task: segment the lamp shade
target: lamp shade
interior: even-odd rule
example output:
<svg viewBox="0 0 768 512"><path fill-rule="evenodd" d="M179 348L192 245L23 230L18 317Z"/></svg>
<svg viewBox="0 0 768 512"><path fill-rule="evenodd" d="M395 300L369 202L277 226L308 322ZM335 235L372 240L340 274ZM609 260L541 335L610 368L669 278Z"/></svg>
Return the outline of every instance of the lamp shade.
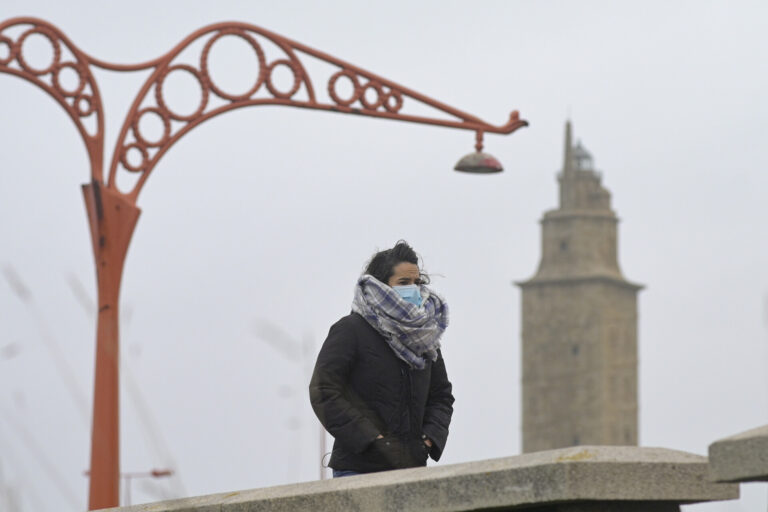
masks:
<svg viewBox="0 0 768 512"><path fill-rule="evenodd" d="M499 161L491 155L484 152L476 151L463 156L453 168L457 171L478 174L488 174L501 172L503 168Z"/></svg>

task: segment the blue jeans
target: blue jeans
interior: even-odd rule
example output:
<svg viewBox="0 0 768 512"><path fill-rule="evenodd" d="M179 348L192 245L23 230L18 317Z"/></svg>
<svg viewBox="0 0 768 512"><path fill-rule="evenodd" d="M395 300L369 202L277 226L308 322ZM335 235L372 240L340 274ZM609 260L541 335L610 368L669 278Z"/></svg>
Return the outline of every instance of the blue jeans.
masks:
<svg viewBox="0 0 768 512"><path fill-rule="evenodd" d="M333 478L337 478L341 477L352 476L361 474L361 473L351 470L336 470L334 469L332 473L333 474Z"/></svg>

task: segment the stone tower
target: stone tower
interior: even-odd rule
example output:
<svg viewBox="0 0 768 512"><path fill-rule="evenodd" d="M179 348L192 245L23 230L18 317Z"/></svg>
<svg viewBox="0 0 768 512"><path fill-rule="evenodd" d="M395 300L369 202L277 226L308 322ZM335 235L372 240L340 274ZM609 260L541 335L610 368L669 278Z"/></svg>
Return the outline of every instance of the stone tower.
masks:
<svg viewBox="0 0 768 512"><path fill-rule="evenodd" d="M563 170L559 175L559 208L545 213L542 220L542 255L538 270L532 279L516 283L522 290L522 381L523 452L530 452L576 445L636 445L638 441L637 356L637 293L643 286L626 281L619 268L617 254L617 217L611 208L609 191L601 186L601 175L594 170L591 156L580 144L572 145L570 122L566 122Z"/></svg>

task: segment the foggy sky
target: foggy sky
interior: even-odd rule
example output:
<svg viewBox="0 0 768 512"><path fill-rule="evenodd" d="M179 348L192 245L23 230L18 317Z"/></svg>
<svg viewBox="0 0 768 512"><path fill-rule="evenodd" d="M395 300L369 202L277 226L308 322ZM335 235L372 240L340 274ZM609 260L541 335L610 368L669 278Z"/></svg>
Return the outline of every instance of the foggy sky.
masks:
<svg viewBox="0 0 768 512"><path fill-rule="evenodd" d="M331 323L349 312L354 282L371 253L406 238L423 257L434 284L451 306L451 323L442 344L457 403L442 465L520 453L520 291L510 283L533 276L540 256L540 217L556 205L564 123L571 118L575 136L592 153L619 218L619 260L625 277L648 286L639 295L640 443L704 454L714 440L768 423L768 200L768 160L764 140L768 130L768 5L763 2L552 2L207 2L67 2L6 0L0 7L0 20L28 14L53 22L87 53L110 62L135 63L158 57L200 26L227 20L250 22L318 49L499 125L516 109L532 124L509 136L485 135L485 149L501 160L506 172L491 176L461 175L451 168L475 144L472 132L284 107L241 108L202 124L180 140L160 161L137 200L142 212L128 253L122 288L121 470L138 471L169 467L178 472L172 479L132 482L133 503L318 479L318 426L307 401L308 371ZM82 510L86 508L95 331L93 258L80 185L91 179L82 141L63 110L42 91L17 77L0 74L0 492L16 494L21 510ZM107 112L107 163L125 112L148 74L95 71ZM213 70L234 90L246 89L253 77L249 54L235 43ZM688 506L685 510L764 510L768 488L750 483L738 502ZM181 109L195 103L194 92L181 84L173 99ZM12 286L9 275L17 275L29 293Z"/></svg>

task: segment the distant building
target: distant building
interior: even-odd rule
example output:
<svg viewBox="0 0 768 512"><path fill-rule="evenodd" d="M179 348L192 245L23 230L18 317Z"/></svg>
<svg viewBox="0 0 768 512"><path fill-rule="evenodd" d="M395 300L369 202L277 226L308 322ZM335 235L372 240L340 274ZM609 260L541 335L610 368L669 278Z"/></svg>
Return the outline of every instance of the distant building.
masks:
<svg viewBox="0 0 768 512"><path fill-rule="evenodd" d="M523 453L577 445L636 445L638 441L637 293L643 286L627 281L622 275L617 260L617 218L610 204L610 192L601 186L601 175L594 170L591 155L578 143L574 146L571 140L571 126L569 121L566 125L563 170L558 176L560 191L559 208L546 212L542 220L542 257L535 276L518 284L522 291L522 383Z"/></svg>

